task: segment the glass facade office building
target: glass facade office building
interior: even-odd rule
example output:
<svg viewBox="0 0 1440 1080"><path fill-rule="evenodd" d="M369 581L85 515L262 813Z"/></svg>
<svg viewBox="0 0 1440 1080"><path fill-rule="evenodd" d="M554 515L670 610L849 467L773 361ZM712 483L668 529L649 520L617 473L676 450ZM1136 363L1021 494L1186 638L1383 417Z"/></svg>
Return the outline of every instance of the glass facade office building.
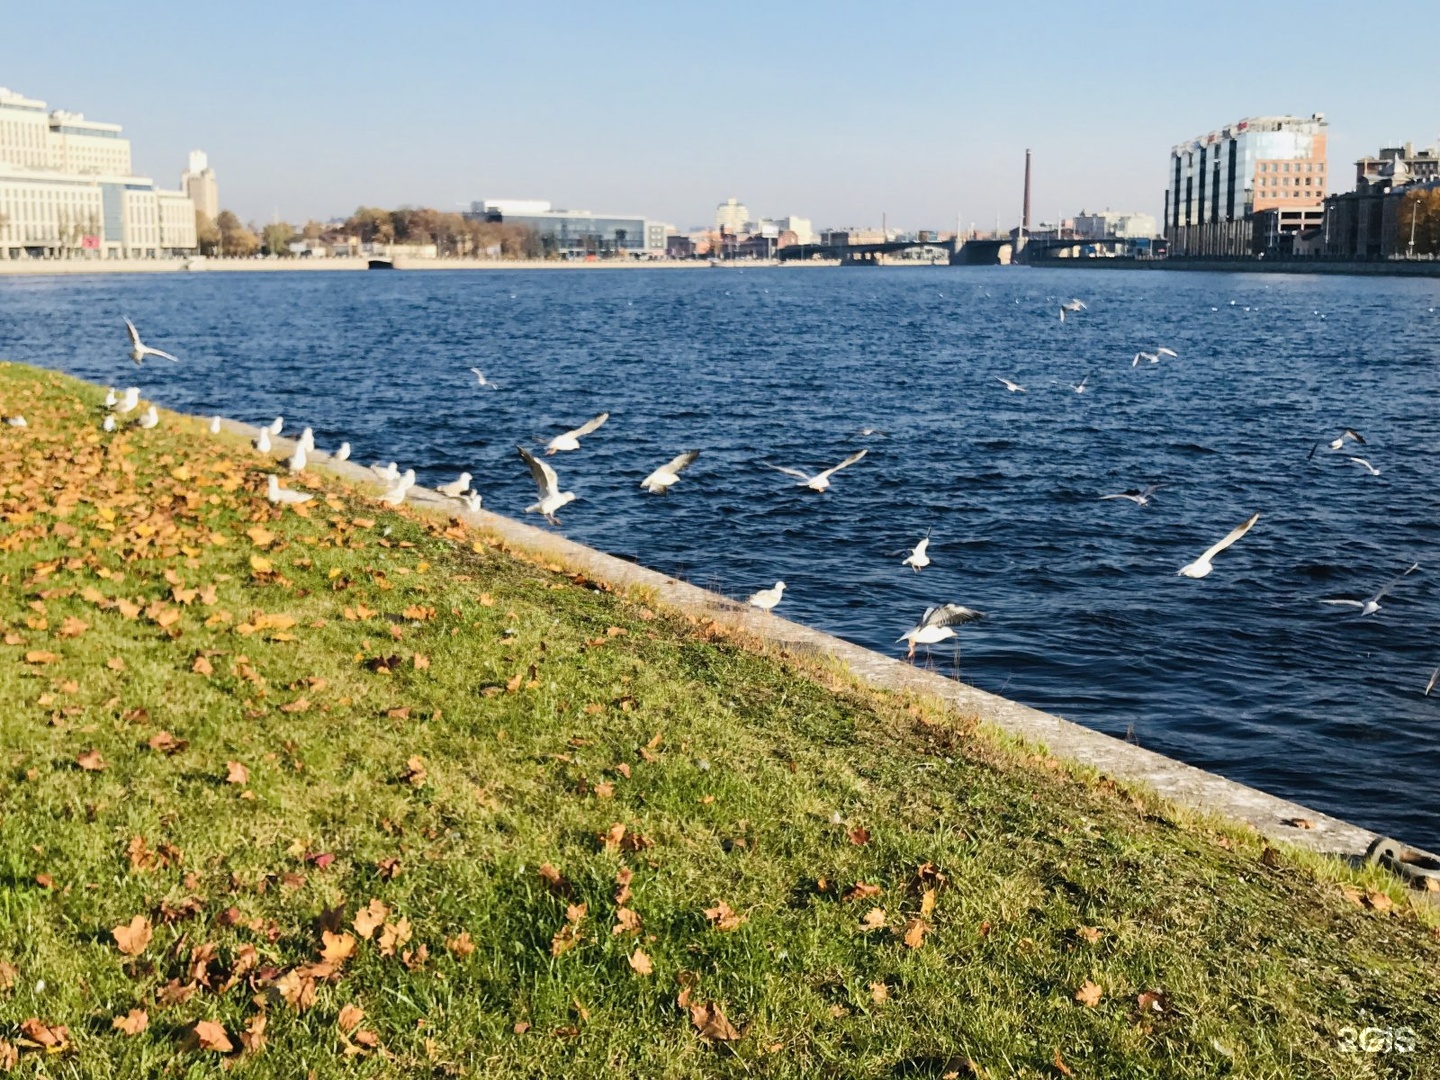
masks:
<svg viewBox="0 0 1440 1080"><path fill-rule="evenodd" d="M1289 209L1323 202L1326 182L1326 124L1322 113L1309 118L1271 117L1243 120L1172 148L1166 202L1166 223L1172 228L1238 221L1262 210L1278 207Z"/></svg>
<svg viewBox="0 0 1440 1080"><path fill-rule="evenodd" d="M597 215L587 211L541 210L522 205L511 209L503 203L476 202L467 216L493 222L518 225L533 230L547 254L576 255L634 254L665 253L666 225L635 216Z"/></svg>

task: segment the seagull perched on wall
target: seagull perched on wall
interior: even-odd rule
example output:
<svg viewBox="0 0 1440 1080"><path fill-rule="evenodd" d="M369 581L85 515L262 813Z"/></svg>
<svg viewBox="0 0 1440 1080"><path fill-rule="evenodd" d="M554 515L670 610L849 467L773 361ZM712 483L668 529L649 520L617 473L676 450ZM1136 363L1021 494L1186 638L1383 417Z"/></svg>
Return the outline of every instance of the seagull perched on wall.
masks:
<svg viewBox="0 0 1440 1080"><path fill-rule="evenodd" d="M1027 392L1025 387L1006 378L1002 377L996 377L1005 387L1009 392Z"/></svg>
<svg viewBox="0 0 1440 1080"><path fill-rule="evenodd" d="M271 473L267 479L267 500L273 504L300 504L310 501L314 497L312 493L301 492L280 488L277 475Z"/></svg>
<svg viewBox="0 0 1440 1080"><path fill-rule="evenodd" d="M760 590L754 593L748 598L747 603L768 613L772 611L781 602L786 585L784 581L777 581L775 585L771 588Z"/></svg>
<svg viewBox="0 0 1440 1080"><path fill-rule="evenodd" d="M127 317L124 320L131 343L130 357L137 366L142 365L146 356L154 356L178 363L178 358L168 353L148 346L143 343L135 326Z"/></svg>
<svg viewBox="0 0 1440 1080"><path fill-rule="evenodd" d="M796 469L774 465L768 462L763 462L766 466L796 478L801 482L797 485L818 492L823 492L829 489L831 476L841 470L859 461L867 455L869 449L862 449L849 456L837 465L812 476Z"/></svg>
<svg viewBox="0 0 1440 1080"><path fill-rule="evenodd" d="M550 456L559 451L571 451L579 449L579 439L595 431L607 421L609 416L608 411L598 415L579 427L563 433L553 438L546 444L544 452L546 456Z"/></svg>
<svg viewBox="0 0 1440 1080"><path fill-rule="evenodd" d="M379 496L379 501L389 506L398 506L404 501L409 491L414 485L416 481L416 476L413 469L407 469L405 473L398 479L392 487Z"/></svg>
<svg viewBox="0 0 1440 1080"><path fill-rule="evenodd" d="M640 486L652 494L667 494L670 487L678 482L680 472L689 467L699 456L700 450L689 450L678 455L667 463L655 470L640 482Z"/></svg>
<svg viewBox="0 0 1440 1080"><path fill-rule="evenodd" d="M283 429L284 424L284 420L283 416L278 416L266 427L271 435L279 435Z"/></svg>
<svg viewBox="0 0 1440 1080"><path fill-rule="evenodd" d="M345 441L340 446L332 455L333 460L338 461L345 461L350 457L351 451L351 446L349 442Z"/></svg>
<svg viewBox="0 0 1440 1080"><path fill-rule="evenodd" d="M1322 603L1334 605L1359 607L1361 616L1367 616L1381 610L1380 600L1407 576L1420 568L1416 562L1402 573L1387 583L1373 595L1363 600L1341 599L1322 599Z"/></svg>
<svg viewBox="0 0 1440 1080"><path fill-rule="evenodd" d="M457 480L445 484L437 485L436 490L443 495L454 498L459 498L469 489L472 476L470 472L462 472Z"/></svg>
<svg viewBox="0 0 1440 1080"><path fill-rule="evenodd" d="M298 440L298 445L304 448L307 452L313 452L315 448L315 442L312 428L307 426L303 429L300 437Z"/></svg>
<svg viewBox="0 0 1440 1080"><path fill-rule="evenodd" d="M916 644L931 645L955 636L955 627L984 617L983 613L958 604L949 603L927 607L916 626L905 633L897 642L909 642L908 658L913 658Z"/></svg>
<svg viewBox="0 0 1440 1080"><path fill-rule="evenodd" d="M122 415L134 410L138 405L140 390L136 387L127 387L123 393L119 401L113 408L116 413Z"/></svg>
<svg viewBox="0 0 1440 1080"><path fill-rule="evenodd" d="M481 509L482 501L482 497L478 492L471 491L458 496L465 510L473 513L477 512Z"/></svg>
<svg viewBox="0 0 1440 1080"><path fill-rule="evenodd" d="M1257 512L1215 544L1206 550L1197 560L1182 567L1177 573L1182 576L1197 579L1205 577L1213 571L1212 559L1243 537L1255 525L1261 514Z"/></svg>
<svg viewBox="0 0 1440 1080"><path fill-rule="evenodd" d="M560 492L557 473L548 463L538 458L523 446L517 446L518 453L528 466L540 495L539 501L525 508L525 512L537 512L543 515L548 523L558 526L559 522L554 513L577 498L573 492Z"/></svg>
<svg viewBox="0 0 1440 1080"><path fill-rule="evenodd" d="M1142 507L1148 506L1155 491L1162 487L1162 484L1152 484L1140 489L1128 489L1122 493L1100 496L1101 501L1122 499L1131 501Z"/></svg>
<svg viewBox="0 0 1440 1080"><path fill-rule="evenodd" d="M377 463L370 466L371 470L382 480L388 483L393 483L399 478L400 474L397 463L392 461L383 467Z"/></svg>

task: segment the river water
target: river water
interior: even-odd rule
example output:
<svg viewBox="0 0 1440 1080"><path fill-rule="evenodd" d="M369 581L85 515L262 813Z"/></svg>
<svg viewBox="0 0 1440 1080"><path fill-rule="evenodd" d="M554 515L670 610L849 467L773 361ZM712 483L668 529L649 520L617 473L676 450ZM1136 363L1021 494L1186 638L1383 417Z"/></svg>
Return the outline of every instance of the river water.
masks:
<svg viewBox="0 0 1440 1080"><path fill-rule="evenodd" d="M539 443L603 410L610 423L552 462L579 500L560 514L565 535L737 597L785 579L782 615L890 653L927 604L954 600L988 613L929 661L949 675L1412 842L1440 851L1440 692L1422 694L1440 652L1440 281L1006 268L780 269L218 274L0 278L0 355L142 392L172 409L313 427L322 450L349 439L362 462L395 460L432 484L471 470L488 508L517 517L535 495L515 442ZM645 496L637 482L655 466L690 447L703 453L668 497ZM1257 510L1261 521L1199 581L1175 572ZM870 454L815 495L762 462L819 470L864 447ZM134 318L149 342L184 359L133 368L120 317ZM1320 600L1368 595L1414 562L1421 564L1370 617ZM903 551L929 532L933 565L919 575L900 565ZM1341 454L1311 447L1350 426L1368 441ZM1149 507L1098 496L1163 483ZM1164 345L1180 355L1132 367L1134 353ZM1058 302L1075 294L1089 307L1060 323ZM499 388L478 388L472 365ZM1363 455L1380 476L1347 459Z"/></svg>

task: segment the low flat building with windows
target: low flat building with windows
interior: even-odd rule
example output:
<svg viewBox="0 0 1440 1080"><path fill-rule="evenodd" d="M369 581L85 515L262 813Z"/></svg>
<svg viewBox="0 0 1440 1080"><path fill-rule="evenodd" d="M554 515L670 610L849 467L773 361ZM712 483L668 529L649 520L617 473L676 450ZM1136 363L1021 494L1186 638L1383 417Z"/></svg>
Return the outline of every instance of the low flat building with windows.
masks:
<svg viewBox="0 0 1440 1080"><path fill-rule="evenodd" d="M465 217L472 220L519 225L535 232L547 256L623 256L662 257L666 254L667 236L674 231L671 226L636 215L595 214L587 210L554 209L548 201L488 199L473 202Z"/></svg>
<svg viewBox="0 0 1440 1080"><path fill-rule="evenodd" d="M119 125L86 120L83 114L47 109L45 103L0 87L0 258L151 258L192 254L196 247L195 207L186 192L158 189L151 179L133 175L130 144Z"/></svg>
<svg viewBox="0 0 1440 1080"><path fill-rule="evenodd" d="M1136 212L1116 212L1108 209L1100 212L1081 211L1074 219L1074 234L1078 237L1092 239L1102 239L1110 237L1129 239L1151 238L1156 235L1157 223L1153 215Z"/></svg>
<svg viewBox="0 0 1440 1080"><path fill-rule="evenodd" d="M1249 256L1256 243L1254 214L1273 209L1296 211L1322 206L1327 184L1327 127L1323 113L1306 118L1287 116L1247 118L1175 146L1171 151L1165 202L1166 233L1171 257L1196 256Z"/></svg>

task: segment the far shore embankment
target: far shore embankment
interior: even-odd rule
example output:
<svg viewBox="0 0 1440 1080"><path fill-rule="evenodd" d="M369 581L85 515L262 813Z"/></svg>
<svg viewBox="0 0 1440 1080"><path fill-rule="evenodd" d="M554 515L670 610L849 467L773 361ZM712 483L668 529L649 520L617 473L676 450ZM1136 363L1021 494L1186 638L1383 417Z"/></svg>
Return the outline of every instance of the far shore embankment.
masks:
<svg viewBox="0 0 1440 1080"><path fill-rule="evenodd" d="M242 259L238 258L210 259L44 260L40 259L0 260L0 276L197 272L210 273L255 272L346 272L367 270L369 260L364 257L333 257L329 258ZM658 269L690 270L711 268L712 264L704 260L527 260L396 257L393 269L434 271L459 270L613 270ZM837 266L837 260L814 260L781 264L772 259L718 264L725 267L795 266Z"/></svg>
<svg viewBox="0 0 1440 1080"><path fill-rule="evenodd" d="M1271 260L1244 258L1178 258L1144 259L1117 257L1113 258L1073 258L1035 259L1024 264L1038 268L1132 270L1150 270L1308 275L1349 275L1374 276L1440 277L1440 261L1364 261L1307 259Z"/></svg>

